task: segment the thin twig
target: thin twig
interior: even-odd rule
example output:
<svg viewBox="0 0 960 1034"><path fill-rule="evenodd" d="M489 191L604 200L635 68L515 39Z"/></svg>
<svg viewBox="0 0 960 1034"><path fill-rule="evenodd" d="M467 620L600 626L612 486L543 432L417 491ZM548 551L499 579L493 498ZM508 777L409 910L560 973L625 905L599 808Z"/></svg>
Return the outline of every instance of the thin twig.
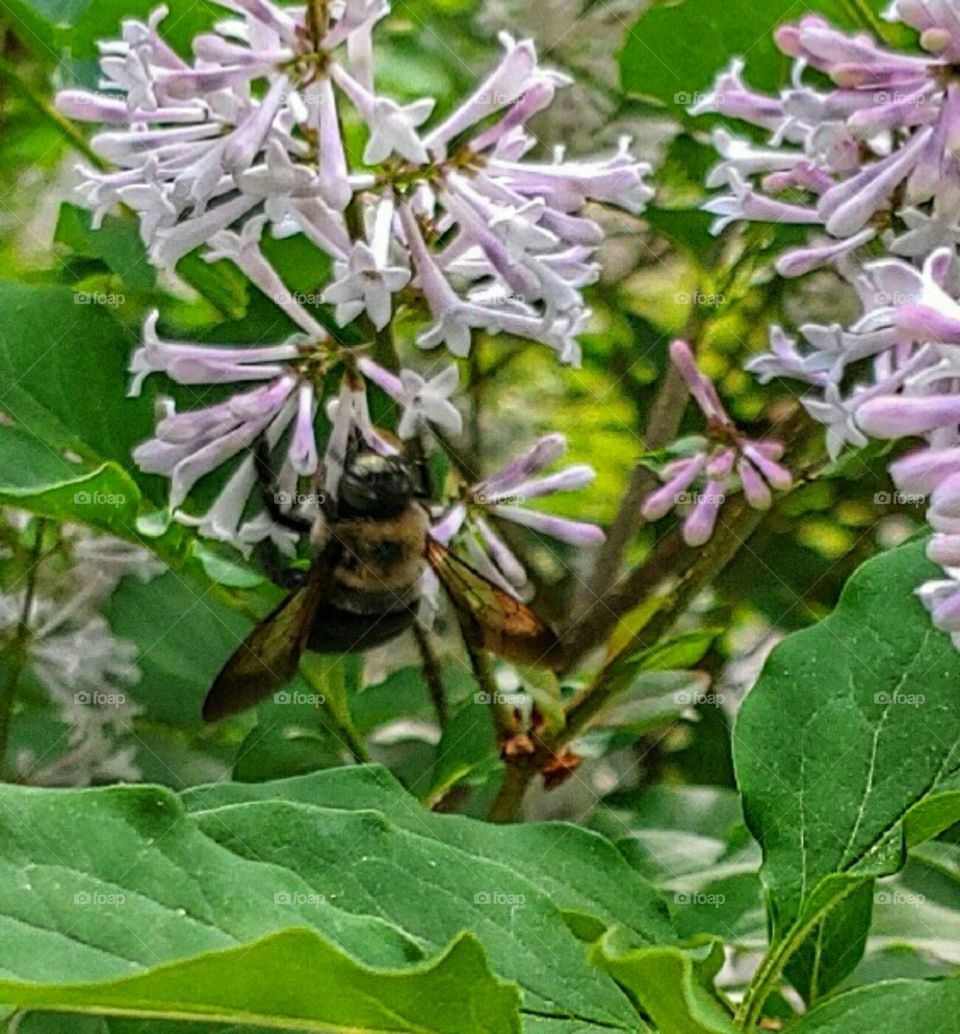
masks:
<svg viewBox="0 0 960 1034"><path fill-rule="evenodd" d="M442 730L449 722L449 713L439 660L434 652L427 631L416 621L413 626L413 633L421 658L424 677L438 722Z"/></svg>

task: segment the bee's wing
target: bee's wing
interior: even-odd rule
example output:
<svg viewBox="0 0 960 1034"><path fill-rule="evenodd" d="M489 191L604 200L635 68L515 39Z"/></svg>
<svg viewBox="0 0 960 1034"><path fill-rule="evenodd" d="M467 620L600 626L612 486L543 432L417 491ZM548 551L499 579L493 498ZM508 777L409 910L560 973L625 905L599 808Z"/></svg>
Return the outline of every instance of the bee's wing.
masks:
<svg viewBox="0 0 960 1034"><path fill-rule="evenodd" d="M477 645L506 659L524 664L560 669L563 665L562 647L556 635L533 610L487 579L435 541L427 540L426 557L457 609L463 622Z"/></svg>
<svg viewBox="0 0 960 1034"><path fill-rule="evenodd" d="M203 716L206 721L217 721L246 709L289 682L297 672L300 658L305 648L322 596L322 580L315 566L307 583L296 590L255 628L227 662L216 678L204 701Z"/></svg>

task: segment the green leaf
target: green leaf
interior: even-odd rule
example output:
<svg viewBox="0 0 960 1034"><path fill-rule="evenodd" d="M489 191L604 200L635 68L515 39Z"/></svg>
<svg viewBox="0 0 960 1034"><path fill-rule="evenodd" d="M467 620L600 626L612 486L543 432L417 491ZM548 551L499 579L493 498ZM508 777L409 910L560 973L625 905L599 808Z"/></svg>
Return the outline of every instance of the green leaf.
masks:
<svg viewBox="0 0 960 1034"><path fill-rule="evenodd" d="M820 953L817 969L794 975L802 987L822 993L849 972L860 956L856 949L869 922L868 896L862 889L873 877L897 871L903 864L908 846L930 838L960 818L960 710L955 706L960 685L960 657L947 636L934 629L914 590L938 570L924 558L924 541L915 541L867 562L851 578L834 613L820 624L787 637L772 653L755 688L744 702L735 732L735 760L747 824L764 849L763 876L768 895L773 934L772 967L780 966L843 899L852 900L835 921L845 926L842 950L827 928L820 947L831 941L838 951Z"/></svg>
<svg viewBox="0 0 960 1034"><path fill-rule="evenodd" d="M105 463L91 470L87 465L77 463L45 444L43 440L18 428L0 427L0 503L19 507L53 520L82 522L126 538L135 537L140 491L135 482L115 463Z"/></svg>
<svg viewBox="0 0 960 1034"><path fill-rule="evenodd" d="M23 433L33 435L58 454L67 449L93 464L112 461L132 473L131 449L153 433L151 407L148 399L126 399L129 335L105 307L85 301L68 288L0 282L0 380L4 385L0 408ZM137 482L159 501L164 497L159 479L141 479Z"/></svg>
<svg viewBox="0 0 960 1034"><path fill-rule="evenodd" d="M443 731L437 749L429 791L424 796L424 800L431 801L440 798L453 787L484 766L498 762L493 721L490 706L472 699L456 713Z"/></svg>
<svg viewBox="0 0 960 1034"><path fill-rule="evenodd" d="M92 214L71 204L62 204L60 210L54 240L68 247L74 255L99 260L113 273L132 288L147 291L156 285L156 272L147 259L146 249L139 235L137 219L130 214L122 217L109 215L105 217L99 229L92 229Z"/></svg>
<svg viewBox="0 0 960 1034"><path fill-rule="evenodd" d="M735 1034L730 1013L713 989L712 982L723 963L723 949L718 941L689 950L667 947L644 948L623 952L616 948L616 931L612 931L591 951L591 961L607 971L635 997L652 1019L659 1034Z"/></svg>
<svg viewBox="0 0 960 1034"><path fill-rule="evenodd" d="M960 978L940 981L899 980L875 984L840 995L813 1010L790 1027L791 1034L903 1034L907 1032L947 1032L956 1029L957 1017L960 1013Z"/></svg>
<svg viewBox="0 0 960 1034"><path fill-rule="evenodd" d="M126 579L110 600L105 612L114 634L137 645L141 679L130 691L132 697L145 706L152 719L177 728L197 728L201 722L201 704L213 680L225 661L240 644L249 628L249 621L228 606L215 588L201 584L182 571L170 571L145 584L135 579Z"/></svg>
<svg viewBox="0 0 960 1034"><path fill-rule="evenodd" d="M521 985L525 1010L629 1031L637 1028L633 1006L611 978L585 964L584 947L568 926L568 913L594 917L605 925L622 917L634 942L647 945L673 938L662 902L602 837L562 824L495 829L474 820L428 813L380 769L337 769L271 784L213 784L177 796L160 788L127 786L83 791L51 791L0 786L0 978L10 981L0 1000L41 1006L39 998L24 999L18 990L27 983L50 985L113 982L158 966L183 963L205 952L228 950L291 927L304 927L360 966L404 970L443 950L466 929L482 942L492 973ZM222 1002L215 998L195 1004L213 1017Z"/></svg>
<svg viewBox="0 0 960 1034"><path fill-rule="evenodd" d="M117 980L92 983L38 984L0 978L0 999L25 1007L40 1007L65 1011L186 1019L198 1017L210 1022L231 1022L243 1026L259 1024L333 1034L394 1034L459 1034L466 1029L482 1034L520 1034L517 990L489 974L480 944L468 934L458 939L436 960L401 971L375 970L362 965L307 930L289 930L235 948L212 953Z"/></svg>

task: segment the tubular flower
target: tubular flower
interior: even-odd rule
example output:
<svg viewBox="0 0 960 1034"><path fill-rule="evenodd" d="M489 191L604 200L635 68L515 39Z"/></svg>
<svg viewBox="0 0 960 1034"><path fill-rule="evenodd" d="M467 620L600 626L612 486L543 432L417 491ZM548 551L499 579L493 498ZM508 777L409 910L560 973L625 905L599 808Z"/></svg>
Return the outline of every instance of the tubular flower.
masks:
<svg viewBox="0 0 960 1034"><path fill-rule="evenodd" d="M378 330L389 322L397 294L409 288L422 296L433 320L418 339L425 349L444 344L459 356L469 351L473 329L524 337L547 344L565 363L580 361L575 337L589 317L580 290L599 276L593 255L604 234L582 211L589 202L612 204L638 214L652 193L643 180L650 168L630 156L627 140L609 157L581 160L527 161L535 142L524 128L528 120L550 104L566 77L540 66L533 42L502 35L503 57L484 82L442 121L433 119L433 97L400 105L373 87L373 28L390 10L380 0L347 0L333 5L326 25L316 25L305 9L281 7L270 0L219 0L232 16L193 40L193 60L185 61L164 42L159 30L167 10L159 7L146 23L124 20L121 40L100 44L104 94L65 89L57 99L61 113L107 126L92 138L92 146L115 170L83 170L82 197L98 218L121 202L136 211L153 262L166 267L209 242L211 256L229 257L279 305L286 293L256 245L263 228L280 237L301 233L333 259L334 276L321 295L342 325L365 315ZM341 113L347 106L364 125L367 137L361 160L352 162L342 136ZM359 212L363 238L353 240L344 214L349 205Z"/></svg>
<svg viewBox="0 0 960 1034"><path fill-rule="evenodd" d="M525 507L528 501L561 492L579 489L591 483L595 477L594 469L585 465L574 465L543 476L542 472L564 456L567 446L564 435L552 434L539 439L523 453L508 462L492 475L465 489L462 499L436 517L430 533L440 544L449 545L456 540L478 571L510 593L522 598L528 588L527 574L519 560L494 527L491 518L508 521L570 545L586 549L601 544L606 536L598 526L553 515ZM435 581L428 574L428 587Z"/></svg>
<svg viewBox="0 0 960 1034"><path fill-rule="evenodd" d="M923 585L919 594L938 627L953 634L960 633L957 616L960 598L960 397L956 388L960 374L960 283L952 248L932 252L921 271L900 258L867 263L856 283L865 314L850 327L809 325L800 328L809 349L787 360L780 344L774 372L785 377L798 377L798 371L819 371L803 404L814 418L826 425L828 449L835 460L847 445L862 447L870 440L920 439L923 444L890 465L890 474L903 500L919 502L927 499L927 520L935 533L928 546L929 558L944 567L947 579ZM774 373L771 358L763 356L752 365Z"/></svg>
<svg viewBox="0 0 960 1034"><path fill-rule="evenodd" d="M763 148L722 128L714 131L714 142L721 159L709 175L708 184L730 192L707 203L707 210L717 215L716 231L736 220L788 222L820 228L809 244L781 255L776 267L783 276L798 276L820 266L845 263L848 257L878 238L895 254L920 258L940 246L960 241L960 167L957 156L960 87L950 74L960 55L957 48L958 13L952 0L936 4L898 0L888 15L919 30L923 54L904 54L882 47L869 33L844 33L814 14L778 29L774 37L780 50L795 61L791 85L775 97L754 93L742 83L743 62L739 60L717 80L713 91L692 109L693 113L717 112L770 131L770 141ZM809 69L829 79L832 89L812 84Z"/></svg>
<svg viewBox="0 0 960 1034"><path fill-rule="evenodd" d="M659 520L676 507L684 513L683 539L690 546L702 546L712 537L721 507L729 495L742 490L749 505L757 509L768 509L772 502L774 490L787 490L793 482L790 472L779 462L785 450L781 443L773 440L754 441L743 436L732 422L712 382L700 371L686 341L673 341L670 350L671 359L681 374L691 395L706 419L708 435L688 443L685 455L662 466L658 471L663 486L648 495L642 506L642 516L649 521Z"/></svg>

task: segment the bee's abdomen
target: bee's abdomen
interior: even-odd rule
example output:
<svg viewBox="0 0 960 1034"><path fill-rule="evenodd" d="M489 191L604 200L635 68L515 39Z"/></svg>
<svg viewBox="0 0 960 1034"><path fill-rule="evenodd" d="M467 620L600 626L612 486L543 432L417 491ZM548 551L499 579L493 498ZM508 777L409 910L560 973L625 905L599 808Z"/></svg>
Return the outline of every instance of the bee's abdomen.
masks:
<svg viewBox="0 0 960 1034"><path fill-rule="evenodd" d="M410 606L379 614L363 614L324 604L317 613L308 644L309 649L323 653L349 653L361 651L387 643L409 628L415 620L415 610Z"/></svg>

